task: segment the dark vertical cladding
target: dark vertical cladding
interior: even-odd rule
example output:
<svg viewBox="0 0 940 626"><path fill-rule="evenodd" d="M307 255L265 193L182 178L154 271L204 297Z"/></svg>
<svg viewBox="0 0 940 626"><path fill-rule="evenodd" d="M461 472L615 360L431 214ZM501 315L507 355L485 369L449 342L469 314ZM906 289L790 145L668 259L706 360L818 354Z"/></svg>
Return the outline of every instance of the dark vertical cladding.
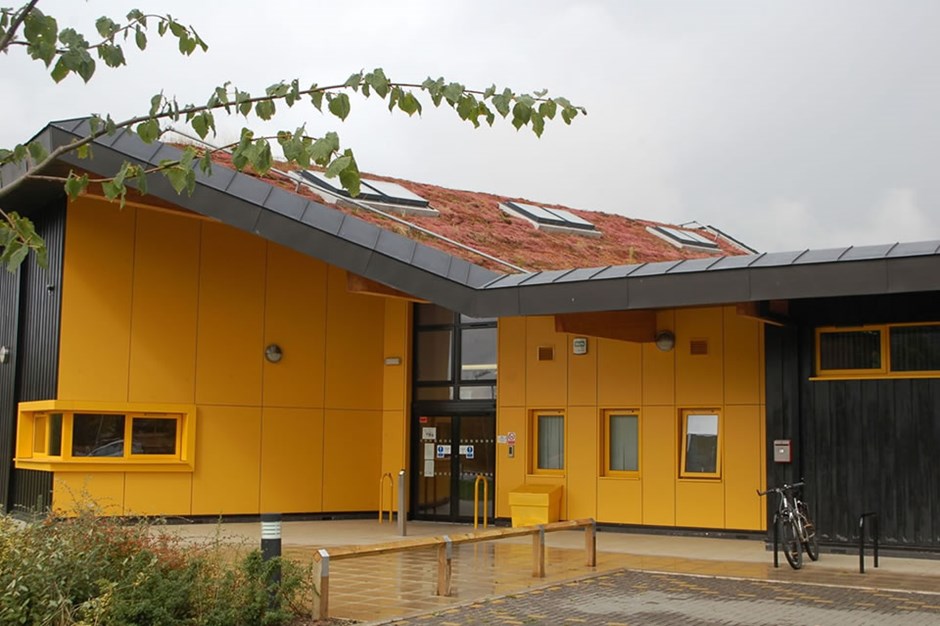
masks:
<svg viewBox="0 0 940 626"><path fill-rule="evenodd" d="M13 438L16 415L16 375L18 311L20 275L19 270L11 273L4 268L0 268L0 350L6 355L0 361L0 513L8 509L10 501L9 489L13 467L13 459L15 443Z"/></svg>
<svg viewBox="0 0 940 626"><path fill-rule="evenodd" d="M800 323L794 328L766 327L767 446L775 439L794 439L794 464L775 464L768 448L768 484L805 478L805 492L813 511L821 540L831 543L854 543L858 538L858 517L864 512L879 512L883 545L940 551L940 465L936 461L936 452L940 447L940 378L893 378L841 380L813 380L814 330L817 326L940 321L940 302L935 294L902 294L894 296L791 302L791 315Z"/></svg>
<svg viewBox="0 0 940 626"><path fill-rule="evenodd" d="M16 402L50 399L56 398L58 370L59 339L66 211L66 199L62 196L32 217L37 231L45 240L48 252L48 268L41 268L30 257L20 269L16 375ZM13 470L12 480L8 482L10 497L6 499L8 508L44 508L51 505L52 474L48 472Z"/></svg>

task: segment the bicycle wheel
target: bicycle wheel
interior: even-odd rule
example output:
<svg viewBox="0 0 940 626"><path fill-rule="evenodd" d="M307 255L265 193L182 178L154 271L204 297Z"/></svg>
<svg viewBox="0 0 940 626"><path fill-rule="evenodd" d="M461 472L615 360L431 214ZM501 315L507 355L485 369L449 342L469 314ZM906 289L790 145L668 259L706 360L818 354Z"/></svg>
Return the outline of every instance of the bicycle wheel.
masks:
<svg viewBox="0 0 940 626"><path fill-rule="evenodd" d="M802 554L802 545L797 526L796 520L791 517L785 517L780 520L780 537L785 557L793 569L800 569L803 563Z"/></svg>
<svg viewBox="0 0 940 626"><path fill-rule="evenodd" d="M815 526L808 516L808 509L805 504L801 503L798 510L798 514L801 519L801 523L803 530L802 546L806 553L812 561L818 561L819 557L819 552L816 534Z"/></svg>

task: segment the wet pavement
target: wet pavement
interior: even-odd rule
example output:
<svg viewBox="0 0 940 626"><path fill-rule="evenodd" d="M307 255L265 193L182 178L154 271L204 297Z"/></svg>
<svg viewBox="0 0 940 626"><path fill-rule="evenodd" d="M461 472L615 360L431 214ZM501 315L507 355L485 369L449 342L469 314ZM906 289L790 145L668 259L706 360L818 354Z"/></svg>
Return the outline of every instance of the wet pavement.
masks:
<svg viewBox="0 0 940 626"><path fill-rule="evenodd" d="M773 557L762 540L655 535L599 531L597 535L597 565L592 568L585 566L583 530L546 534L546 578L532 578L532 543L529 537L455 546L451 597L436 596L437 557L434 548L403 553L338 560L330 565L330 616L377 624L457 626L467 624L602 624L608 626L654 624L879 624L940 624L940 560L882 557L880 567L874 570L869 556L866 574L859 574L857 555L824 553L818 563L807 560L802 570L792 570L780 555L780 568L773 568ZM311 562L316 548L400 540L395 526L370 520L339 521L291 522L283 524L284 555L302 562ZM260 524L170 526L183 536L212 536L257 547ZM468 526L436 523L409 523L408 536L436 536L469 532Z"/></svg>

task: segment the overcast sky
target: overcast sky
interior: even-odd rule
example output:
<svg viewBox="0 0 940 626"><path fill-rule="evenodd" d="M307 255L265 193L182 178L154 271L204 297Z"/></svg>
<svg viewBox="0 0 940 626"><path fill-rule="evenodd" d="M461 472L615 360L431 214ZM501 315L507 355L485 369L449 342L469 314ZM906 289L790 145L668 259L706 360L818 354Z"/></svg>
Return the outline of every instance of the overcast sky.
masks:
<svg viewBox="0 0 940 626"><path fill-rule="evenodd" d="M169 41L154 41L143 55L130 50L127 67L112 71L103 66L88 86L75 76L56 86L38 63L27 61L19 49L0 59L0 147L25 140L48 121L96 113L128 116L148 109L150 96L161 90L184 101L204 102L215 86L227 80L254 93L281 79L299 78L301 83L341 81L354 71L382 66L392 80L419 82L430 74L483 89L492 83L526 92L545 88L589 109L571 125L550 124L540 140L505 123L475 130L451 112L427 108L421 119L389 114L379 103L355 99L346 123L319 115L309 106L296 107L267 126L251 121L250 126L265 131L306 125L312 135L335 129L356 154L362 170L424 182L675 223L691 221L715 225L758 249L772 251L940 238L940 1L640 0L474 0L211 1L120 2L112 0L47 0L38 5L61 20L93 30L94 19L103 14L116 17L134 6L192 23L211 48L184 60ZM221 122L220 142L236 137L244 119Z"/></svg>

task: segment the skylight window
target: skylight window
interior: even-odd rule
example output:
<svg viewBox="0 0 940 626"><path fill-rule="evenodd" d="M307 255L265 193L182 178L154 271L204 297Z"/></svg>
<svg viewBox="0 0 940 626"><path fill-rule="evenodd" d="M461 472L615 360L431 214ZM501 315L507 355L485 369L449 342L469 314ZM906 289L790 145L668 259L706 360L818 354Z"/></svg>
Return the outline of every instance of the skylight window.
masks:
<svg viewBox="0 0 940 626"><path fill-rule="evenodd" d="M377 205L382 208L391 208L406 212L438 215L437 211L429 207L429 201L396 183L366 179L360 179L360 194L354 199L370 205ZM305 170L300 173L308 182L341 198L353 198L348 192L342 188L337 179L329 179L321 172L310 170Z"/></svg>
<svg viewBox="0 0 940 626"><path fill-rule="evenodd" d="M561 209L551 209L526 203L508 201L499 205L504 212L524 218L534 223L537 228L581 234L592 236L600 236L601 234L592 223L568 211Z"/></svg>
<svg viewBox="0 0 940 626"><path fill-rule="evenodd" d="M675 246L681 248L687 247L708 250L720 250L719 246L717 242L704 236L698 232L691 230L674 228L665 226L654 226L647 227L647 231L660 237Z"/></svg>

